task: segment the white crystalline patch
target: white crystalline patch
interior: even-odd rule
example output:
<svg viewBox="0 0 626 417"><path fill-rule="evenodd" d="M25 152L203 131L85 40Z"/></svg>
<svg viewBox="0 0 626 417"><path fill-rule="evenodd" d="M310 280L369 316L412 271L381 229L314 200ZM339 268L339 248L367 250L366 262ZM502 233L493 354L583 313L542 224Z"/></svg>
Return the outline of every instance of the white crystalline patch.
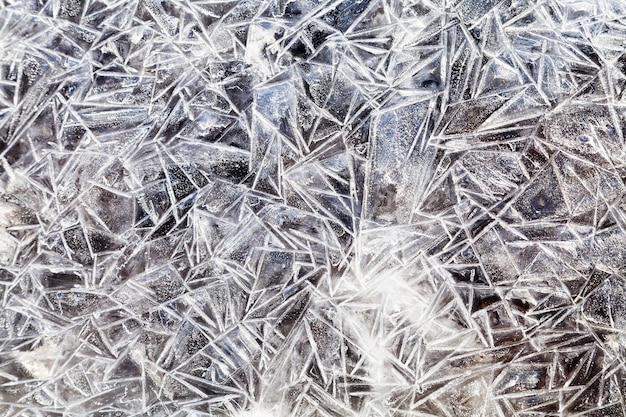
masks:
<svg viewBox="0 0 626 417"><path fill-rule="evenodd" d="M268 77L272 75L276 69L272 66L271 55L276 54L279 50L276 39L278 27L270 22L260 22L251 26L249 30L248 40L245 57L246 63L261 73L264 77Z"/></svg>
<svg viewBox="0 0 626 417"><path fill-rule="evenodd" d="M20 229L22 225L23 219L22 213L19 206L14 202L0 201L0 265L7 266L13 262L13 258L19 242L11 233L10 230L13 229L13 233ZM16 187L14 181L10 181L6 188L10 189Z"/></svg>
<svg viewBox="0 0 626 417"><path fill-rule="evenodd" d="M55 349L42 348L36 349L38 350L27 352L18 352L13 355L28 371L34 378L41 379L50 378L53 374L53 369L52 367L53 363L52 358L58 357L58 353Z"/></svg>
<svg viewBox="0 0 626 417"><path fill-rule="evenodd" d="M281 417L270 411L262 408L255 408L250 410L242 411L236 414L235 417Z"/></svg>
<svg viewBox="0 0 626 417"><path fill-rule="evenodd" d="M77 347L75 338L72 334L63 338L49 331L50 337L46 338L40 346L30 351L16 351L11 354L21 365L25 367L29 374L36 379L45 379L50 378L56 375L59 369L59 365L63 363L68 354L71 354Z"/></svg>
<svg viewBox="0 0 626 417"><path fill-rule="evenodd" d="M15 252L17 244L12 237L8 233L3 230L0 230L0 264L7 265L11 263L13 255Z"/></svg>

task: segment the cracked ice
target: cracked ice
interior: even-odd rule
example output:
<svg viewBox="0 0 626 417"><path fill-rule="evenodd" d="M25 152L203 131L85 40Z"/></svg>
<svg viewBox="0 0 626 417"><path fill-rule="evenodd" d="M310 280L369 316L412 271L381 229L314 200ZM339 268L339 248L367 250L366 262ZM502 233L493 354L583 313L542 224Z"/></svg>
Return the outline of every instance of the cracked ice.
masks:
<svg viewBox="0 0 626 417"><path fill-rule="evenodd" d="M620 0L359 0L312 1L4 0L0 9L0 416L138 416L321 417L446 416L453 417L626 416L626 146L626 5Z"/></svg>

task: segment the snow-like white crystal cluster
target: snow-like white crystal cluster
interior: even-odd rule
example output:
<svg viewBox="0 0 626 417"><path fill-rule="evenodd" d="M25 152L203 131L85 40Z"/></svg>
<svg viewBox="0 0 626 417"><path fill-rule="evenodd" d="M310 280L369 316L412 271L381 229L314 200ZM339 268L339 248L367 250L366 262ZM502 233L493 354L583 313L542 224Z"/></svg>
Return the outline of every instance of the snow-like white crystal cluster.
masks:
<svg viewBox="0 0 626 417"><path fill-rule="evenodd" d="M626 3L622 0L29 0L0 0L0 416L457 417L626 416Z"/></svg>

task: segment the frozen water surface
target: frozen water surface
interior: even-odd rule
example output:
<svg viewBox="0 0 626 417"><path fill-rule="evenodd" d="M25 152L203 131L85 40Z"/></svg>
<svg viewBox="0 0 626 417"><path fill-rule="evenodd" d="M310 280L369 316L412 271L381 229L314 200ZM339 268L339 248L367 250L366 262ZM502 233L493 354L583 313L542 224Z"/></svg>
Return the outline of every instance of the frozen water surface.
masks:
<svg viewBox="0 0 626 417"><path fill-rule="evenodd" d="M0 1L0 416L445 417L626 416L626 4L621 0L335 0L243 0L239 1L79 0Z"/></svg>

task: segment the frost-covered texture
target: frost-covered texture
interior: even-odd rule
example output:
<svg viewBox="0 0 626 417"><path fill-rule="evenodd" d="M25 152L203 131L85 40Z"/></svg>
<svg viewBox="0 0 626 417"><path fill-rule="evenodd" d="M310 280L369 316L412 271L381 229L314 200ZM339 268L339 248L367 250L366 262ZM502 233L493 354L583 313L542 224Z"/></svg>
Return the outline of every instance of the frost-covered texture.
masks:
<svg viewBox="0 0 626 417"><path fill-rule="evenodd" d="M5 1L0 12L0 415L5 416L468 416L626 416L626 177L624 135L626 124L626 3L622 0L406 0L252 0L230 1L87 0Z"/></svg>

